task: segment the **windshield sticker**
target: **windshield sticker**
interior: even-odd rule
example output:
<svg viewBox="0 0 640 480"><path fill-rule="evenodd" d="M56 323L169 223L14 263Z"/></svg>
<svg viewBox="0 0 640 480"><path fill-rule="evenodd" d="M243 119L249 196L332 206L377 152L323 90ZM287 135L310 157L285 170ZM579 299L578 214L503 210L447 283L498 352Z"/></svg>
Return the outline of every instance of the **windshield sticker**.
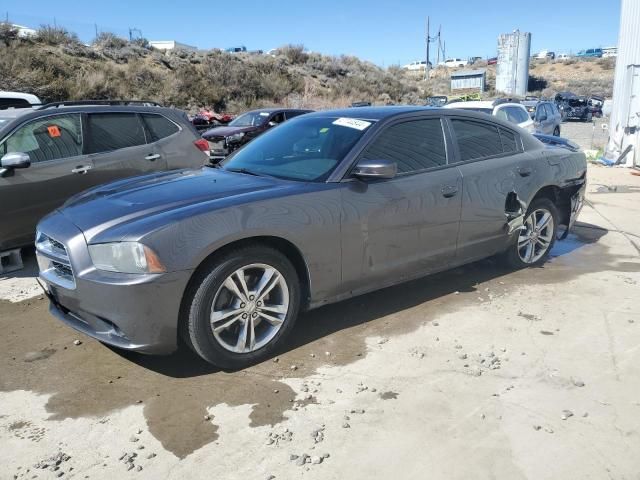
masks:
<svg viewBox="0 0 640 480"><path fill-rule="evenodd" d="M267 112L260 112L259 115L262 116L267 116L270 114Z"/></svg>
<svg viewBox="0 0 640 480"><path fill-rule="evenodd" d="M319 133L323 134L328 132L330 128L324 127L319 130Z"/></svg>
<svg viewBox="0 0 640 480"><path fill-rule="evenodd" d="M347 127L356 129L361 131L366 129L367 127L371 125L371 122L367 122L367 121L350 118L346 118L342 117L344 118L339 118L332 123L335 125Z"/></svg>

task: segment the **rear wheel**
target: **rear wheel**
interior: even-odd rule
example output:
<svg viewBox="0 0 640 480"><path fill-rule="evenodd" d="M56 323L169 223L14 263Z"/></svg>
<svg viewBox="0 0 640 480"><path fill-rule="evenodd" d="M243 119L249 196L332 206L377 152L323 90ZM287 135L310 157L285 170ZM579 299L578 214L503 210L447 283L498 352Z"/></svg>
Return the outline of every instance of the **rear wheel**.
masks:
<svg viewBox="0 0 640 480"><path fill-rule="evenodd" d="M516 242L511 245L504 255L506 261L511 267L518 268L540 265L546 260L550 251L555 243L559 216L557 208L552 201L546 198L540 198L533 201L527 211L524 221L524 226L520 231Z"/></svg>
<svg viewBox="0 0 640 480"><path fill-rule="evenodd" d="M187 343L191 345L197 354L210 363L225 368L243 368L267 357L280 345L292 328L297 316L300 302L300 289L297 274L290 261L278 251L267 247L255 246L232 251L205 267L194 280L188 294L184 333Z"/></svg>

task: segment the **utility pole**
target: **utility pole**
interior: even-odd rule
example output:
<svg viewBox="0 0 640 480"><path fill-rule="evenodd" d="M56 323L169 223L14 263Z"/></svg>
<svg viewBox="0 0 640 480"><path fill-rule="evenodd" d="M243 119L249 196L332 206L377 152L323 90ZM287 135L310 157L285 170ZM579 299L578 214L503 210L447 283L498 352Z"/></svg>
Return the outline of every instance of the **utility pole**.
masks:
<svg viewBox="0 0 640 480"><path fill-rule="evenodd" d="M437 36L438 40L437 52L437 56L436 67L440 62L440 55L442 47L441 42L441 24L439 27Z"/></svg>
<svg viewBox="0 0 640 480"><path fill-rule="evenodd" d="M431 18L427 17L426 30L426 55L425 76L425 80L428 81L429 79L429 64L430 42L430 19Z"/></svg>
<svg viewBox="0 0 640 480"><path fill-rule="evenodd" d="M95 38L99 37L98 36L98 28L97 23L94 23L95 31Z"/></svg>

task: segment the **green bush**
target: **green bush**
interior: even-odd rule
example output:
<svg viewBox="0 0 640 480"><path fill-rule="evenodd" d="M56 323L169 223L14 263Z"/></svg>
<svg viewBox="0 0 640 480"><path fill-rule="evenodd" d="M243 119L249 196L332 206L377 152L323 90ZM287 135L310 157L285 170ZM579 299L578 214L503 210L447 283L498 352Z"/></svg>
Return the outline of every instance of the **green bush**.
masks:
<svg viewBox="0 0 640 480"><path fill-rule="evenodd" d="M62 27L47 25L41 25L36 34L35 39L36 42L53 45L75 44L80 43L77 35L68 31Z"/></svg>

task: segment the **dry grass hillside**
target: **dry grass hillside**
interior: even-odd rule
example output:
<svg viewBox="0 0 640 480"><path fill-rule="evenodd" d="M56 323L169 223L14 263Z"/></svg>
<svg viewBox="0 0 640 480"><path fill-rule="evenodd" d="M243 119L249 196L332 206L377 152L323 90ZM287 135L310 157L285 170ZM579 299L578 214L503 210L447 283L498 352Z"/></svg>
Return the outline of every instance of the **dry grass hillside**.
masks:
<svg viewBox="0 0 640 480"><path fill-rule="evenodd" d="M429 83L397 67L382 68L352 56L331 56L305 52L303 47L291 45L280 48L275 55L249 54L231 54L217 50L198 52L176 51L165 53L150 48L144 40L129 42L108 33L103 33L89 46L82 44L75 35L61 28L42 26L34 38L20 38L7 24L0 24L0 90L11 90L35 93L45 101L124 98L154 100L163 104L191 110L204 106L230 111L273 105L314 108L346 106L355 101L369 101L376 104L421 104L428 94L449 94L449 69L435 69ZM610 96L613 80L613 61L603 59L589 62L532 63L530 85L532 90L550 95L557 91L569 89L581 93L603 93ZM488 80L490 91L495 87L495 66L488 67Z"/></svg>

